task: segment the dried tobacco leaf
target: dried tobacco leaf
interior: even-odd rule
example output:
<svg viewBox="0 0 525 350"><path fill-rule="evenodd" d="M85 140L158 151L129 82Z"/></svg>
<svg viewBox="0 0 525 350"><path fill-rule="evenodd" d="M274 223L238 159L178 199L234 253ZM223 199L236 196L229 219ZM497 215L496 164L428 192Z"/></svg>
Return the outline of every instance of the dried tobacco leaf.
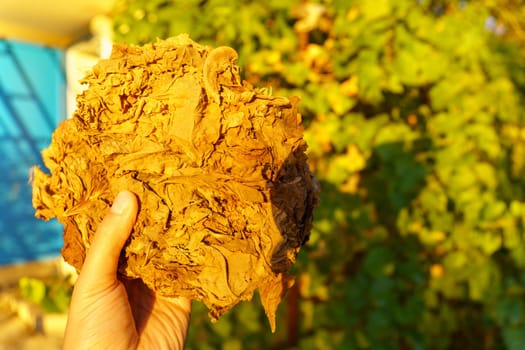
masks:
<svg viewBox="0 0 525 350"><path fill-rule="evenodd" d="M65 225L63 255L67 262L80 269L94 232L118 192L127 189L138 195L140 206L137 222L121 256L119 271L126 278L141 278L148 287L165 296L182 296L203 301L210 310L210 317L215 320L241 300L250 300L257 288L273 331L276 307L294 280L288 273L300 248L308 238L311 227L313 207L318 203L318 188L307 164L300 116L297 111L298 98L271 97L264 89L256 89L240 79L236 51L227 47L212 48L195 43L186 34L142 47L116 45L110 58L99 62L83 81L89 88L76 98L78 107L72 119L62 122L54 133L51 146L42 153L50 175L34 168L33 201L37 217L45 219L56 217Z"/></svg>

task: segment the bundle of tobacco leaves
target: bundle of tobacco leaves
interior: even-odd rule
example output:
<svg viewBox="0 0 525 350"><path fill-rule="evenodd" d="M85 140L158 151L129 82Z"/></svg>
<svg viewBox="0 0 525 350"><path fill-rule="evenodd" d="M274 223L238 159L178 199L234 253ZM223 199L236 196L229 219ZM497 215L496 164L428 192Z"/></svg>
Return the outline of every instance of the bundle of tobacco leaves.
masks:
<svg viewBox="0 0 525 350"><path fill-rule="evenodd" d="M119 272L124 278L141 278L148 287L164 296L182 296L203 301L210 310L210 318L215 319L242 300L249 300L257 288L273 331L276 307L294 280L288 273L300 248L308 238L312 220L312 211L318 200L318 188L307 164L300 116L297 111L298 98L273 97L264 89L256 89L240 79L236 51L227 47L212 48L195 43L186 34L143 46L115 45L111 57L97 63L83 81L88 87L77 99L77 109L72 119L62 122L54 132L51 145L42 154L50 175L34 168L33 201L37 217L47 220L56 216L65 226L62 254L67 262L80 269L95 231L118 192L127 189L139 196L140 208L134 229L121 255Z"/></svg>

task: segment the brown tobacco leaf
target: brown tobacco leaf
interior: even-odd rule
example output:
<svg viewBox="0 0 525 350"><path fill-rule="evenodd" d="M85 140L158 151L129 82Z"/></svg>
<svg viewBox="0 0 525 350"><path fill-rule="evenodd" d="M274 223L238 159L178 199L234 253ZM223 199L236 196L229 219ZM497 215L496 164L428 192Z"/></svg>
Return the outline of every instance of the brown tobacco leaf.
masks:
<svg viewBox="0 0 525 350"><path fill-rule="evenodd" d="M177 37L140 47L115 45L111 58L99 62L83 81L89 88L77 98L78 108L73 118L62 122L54 133L50 147L42 152L50 176L39 169L34 169L33 202L37 217L45 219L56 217L65 225L63 255L67 262L80 269L96 228L118 192L125 189L133 191L139 198L140 208L137 220L120 260L119 273L128 278L141 278L148 287L164 296L182 296L203 301L210 310L211 319L215 319L242 300L250 300L257 288L273 331L276 307L293 281L288 273L300 248L308 238L311 227L313 209L318 200L318 188L307 164L300 116L297 111L298 98L271 97L264 89L256 89L240 79L236 51L225 47L213 49L194 43L186 34Z"/></svg>

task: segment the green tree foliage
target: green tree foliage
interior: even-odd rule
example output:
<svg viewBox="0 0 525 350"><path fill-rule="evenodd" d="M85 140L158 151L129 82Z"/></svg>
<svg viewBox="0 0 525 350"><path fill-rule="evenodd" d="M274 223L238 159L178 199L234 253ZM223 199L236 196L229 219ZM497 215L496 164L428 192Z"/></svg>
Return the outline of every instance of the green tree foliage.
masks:
<svg viewBox="0 0 525 350"><path fill-rule="evenodd" d="M21 297L28 301L41 307L42 311L49 313L63 313L67 312L70 303L72 292L72 285L70 281L56 276L50 281L46 281L36 278L24 277L19 280L19 292Z"/></svg>
<svg viewBox="0 0 525 350"><path fill-rule="evenodd" d="M525 56L524 5L519 1L330 0L320 1L278 0L254 1L232 0L129 0L120 2L113 13L117 41L142 43L186 32L198 42L232 46L239 52L244 78L258 86L272 86L275 94L300 95L312 166L322 186L321 204L315 214L315 229L296 266L297 284L281 307L277 333L272 336L257 303L241 304L215 324L208 323L203 305L196 304L188 344L189 349L260 349L264 348L333 349L525 349L525 183L523 175L525 164Z"/></svg>

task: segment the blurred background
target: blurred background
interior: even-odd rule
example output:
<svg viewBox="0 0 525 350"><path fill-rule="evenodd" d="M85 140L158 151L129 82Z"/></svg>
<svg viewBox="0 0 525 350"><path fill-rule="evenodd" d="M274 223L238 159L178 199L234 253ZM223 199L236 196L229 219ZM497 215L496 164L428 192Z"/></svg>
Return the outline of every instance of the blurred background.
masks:
<svg viewBox="0 0 525 350"><path fill-rule="evenodd" d="M0 154L0 283L4 282L4 317L0 312L0 349L30 348L12 337L45 341L38 348L59 348L61 329L72 283L58 261L61 238L60 225L35 221L30 203L29 167L40 162L38 151L48 144L53 128L74 109L74 97L81 89L77 81L98 58L108 56L111 42L142 44L186 32L202 44L231 46L238 51L243 77L254 85L272 87L274 95L300 95L310 164L323 188L311 238L300 253L294 271L297 282L279 308L276 333L272 335L259 302L241 303L214 324L210 323L203 305L195 302L186 349L525 349L525 178L525 2L521 0L437 1L418 0L188 0L46 1L36 2L4 0L0 5ZM23 330L12 322L23 319Z"/></svg>

